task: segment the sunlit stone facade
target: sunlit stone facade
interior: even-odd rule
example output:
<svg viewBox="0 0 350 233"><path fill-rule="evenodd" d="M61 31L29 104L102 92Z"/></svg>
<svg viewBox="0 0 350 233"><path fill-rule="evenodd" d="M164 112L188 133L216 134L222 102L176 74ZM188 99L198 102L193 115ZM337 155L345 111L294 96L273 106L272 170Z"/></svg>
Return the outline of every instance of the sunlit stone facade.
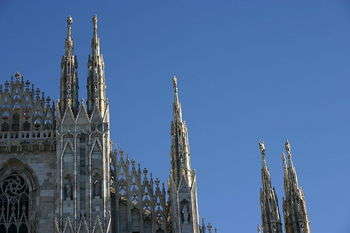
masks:
<svg viewBox="0 0 350 233"><path fill-rule="evenodd" d="M147 169L141 168L139 164L126 156L124 152L111 146L109 104L106 92L106 83L103 58L100 48L100 40L98 36L97 17L93 17L93 30L91 44L91 52L88 59L88 76L86 80L87 94L86 102L79 99L78 72L78 60L74 53L74 44L72 29L73 19L68 16L64 55L61 60L61 66L59 100L55 102L18 73L0 86L0 233L153 233L208 233L217 231L210 225L200 224L198 209L196 175L191 166L187 126L183 121L176 78L172 79L174 87L173 117L171 125L171 171L166 185L156 178L152 177Z"/></svg>

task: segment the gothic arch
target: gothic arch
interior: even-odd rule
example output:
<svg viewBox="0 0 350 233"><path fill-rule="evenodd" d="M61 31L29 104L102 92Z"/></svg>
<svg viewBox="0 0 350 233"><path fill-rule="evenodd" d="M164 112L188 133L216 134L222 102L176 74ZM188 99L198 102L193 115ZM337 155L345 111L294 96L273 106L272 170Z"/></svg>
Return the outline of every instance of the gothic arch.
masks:
<svg viewBox="0 0 350 233"><path fill-rule="evenodd" d="M12 171L15 171L23 175L29 183L30 187L30 191L35 192L33 191L38 191L39 185L37 177L35 175L34 171L27 165L18 159L12 158L7 161L4 164L0 170L0 180L1 180L8 174Z"/></svg>
<svg viewBox="0 0 350 233"><path fill-rule="evenodd" d="M36 232L38 204L38 197L39 189L38 181L32 169L17 159L9 159L0 170L0 229L5 233L34 233Z"/></svg>

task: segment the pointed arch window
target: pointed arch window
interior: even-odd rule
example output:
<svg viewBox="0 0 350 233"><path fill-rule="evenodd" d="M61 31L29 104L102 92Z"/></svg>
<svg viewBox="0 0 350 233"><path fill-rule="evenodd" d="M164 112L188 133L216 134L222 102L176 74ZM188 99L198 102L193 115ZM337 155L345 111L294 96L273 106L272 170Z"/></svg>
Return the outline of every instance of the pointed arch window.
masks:
<svg viewBox="0 0 350 233"><path fill-rule="evenodd" d="M52 128L52 120L50 119L46 119L44 122L44 129L49 130Z"/></svg>
<svg viewBox="0 0 350 233"><path fill-rule="evenodd" d="M34 124L35 130L39 130L41 126L41 121L38 117L38 119L34 120Z"/></svg>
<svg viewBox="0 0 350 233"><path fill-rule="evenodd" d="M29 233L31 222L29 218L29 213L31 206L30 195L30 191L29 186L25 178L18 173L14 171L1 181L0 186L0 226L1 232L8 233Z"/></svg>

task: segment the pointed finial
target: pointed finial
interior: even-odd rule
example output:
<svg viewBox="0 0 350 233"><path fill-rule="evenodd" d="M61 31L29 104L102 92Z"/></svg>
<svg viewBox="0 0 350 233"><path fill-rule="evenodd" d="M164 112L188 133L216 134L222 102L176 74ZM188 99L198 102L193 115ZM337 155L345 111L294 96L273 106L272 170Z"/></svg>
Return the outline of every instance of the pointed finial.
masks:
<svg viewBox="0 0 350 233"><path fill-rule="evenodd" d="M68 16L66 22L67 20L67 25L68 27L72 25L73 21L73 18L70 16Z"/></svg>
<svg viewBox="0 0 350 233"><path fill-rule="evenodd" d="M94 35L97 35L97 30L98 24L97 26L98 20L97 14L96 16L95 14L92 18L93 25L93 29Z"/></svg>
<svg viewBox="0 0 350 233"><path fill-rule="evenodd" d="M287 153L291 153L291 146L288 140L289 139L286 139L285 146L285 150Z"/></svg>
<svg viewBox="0 0 350 233"><path fill-rule="evenodd" d="M160 179L158 178L155 179L155 183L158 187L160 183Z"/></svg>
<svg viewBox="0 0 350 233"><path fill-rule="evenodd" d="M17 72L12 76L17 80L21 80L23 77L23 75L21 73Z"/></svg>
<svg viewBox="0 0 350 233"><path fill-rule="evenodd" d="M266 167L266 150L264 142L259 142L258 144L261 156L261 160L263 168L264 167Z"/></svg>
<svg viewBox="0 0 350 233"><path fill-rule="evenodd" d="M71 37L72 35L72 30L73 18L70 16L68 16L66 20L67 24L67 39Z"/></svg>
<svg viewBox="0 0 350 233"><path fill-rule="evenodd" d="M174 95L175 101L174 99L175 103L175 104L179 104L179 100L178 89L178 81L176 76L175 75L172 77L173 87Z"/></svg>
<svg viewBox="0 0 350 233"><path fill-rule="evenodd" d="M266 150L264 142L260 142L258 143L260 152L262 155L265 155L265 152Z"/></svg>
<svg viewBox="0 0 350 233"><path fill-rule="evenodd" d="M172 79L173 83L173 85L174 93L178 93L177 79L178 78L174 75Z"/></svg>
<svg viewBox="0 0 350 233"><path fill-rule="evenodd" d="M292 166L292 156L291 145L288 140L287 138L285 143L284 147L285 145L285 150L287 155L286 155L288 163L288 165Z"/></svg>

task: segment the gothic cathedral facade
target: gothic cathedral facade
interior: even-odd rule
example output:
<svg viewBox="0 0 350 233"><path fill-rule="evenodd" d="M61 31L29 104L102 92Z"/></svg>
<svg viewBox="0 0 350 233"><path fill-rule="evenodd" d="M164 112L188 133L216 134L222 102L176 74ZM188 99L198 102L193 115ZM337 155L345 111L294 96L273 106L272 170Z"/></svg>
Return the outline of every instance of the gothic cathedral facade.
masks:
<svg viewBox="0 0 350 233"><path fill-rule="evenodd" d="M172 80L174 88L173 117L171 124L171 170L167 184L162 183L121 151L111 147L109 103L106 93L106 82L103 56L101 52L98 32L97 17L94 15L90 57L88 56L87 101L79 100L78 63L74 51L74 43L72 33L72 17L67 17L67 30L64 53L61 60L60 99L55 102L18 73L0 87L0 233L203 233L217 232L210 224L199 223L196 176L191 164L187 127L183 120L176 77Z"/></svg>
<svg viewBox="0 0 350 233"><path fill-rule="evenodd" d="M166 184L153 177L147 169L143 168L120 149L113 148L110 136L110 124L109 103L106 91L104 60L101 52L98 31L97 16L92 18L93 28L90 54L88 58L87 97L86 101L79 99L78 64L74 51L74 43L72 33L72 17L67 17L67 34L65 39L64 54L61 59L60 96L59 101L54 101L18 73L0 87L0 233L214 233L218 232L211 224L199 223L196 174L192 168L187 127L182 115L177 79L172 79L174 93L173 108L173 118L171 122L170 173ZM272 187L270 173L267 165L265 145L260 142L262 187L260 193L262 224L257 230L262 233L310 233L310 226L304 194L298 183L296 171L292 159L291 145L286 141L283 159L284 183L285 196L283 202L284 221L281 219L279 203L275 189Z"/></svg>

